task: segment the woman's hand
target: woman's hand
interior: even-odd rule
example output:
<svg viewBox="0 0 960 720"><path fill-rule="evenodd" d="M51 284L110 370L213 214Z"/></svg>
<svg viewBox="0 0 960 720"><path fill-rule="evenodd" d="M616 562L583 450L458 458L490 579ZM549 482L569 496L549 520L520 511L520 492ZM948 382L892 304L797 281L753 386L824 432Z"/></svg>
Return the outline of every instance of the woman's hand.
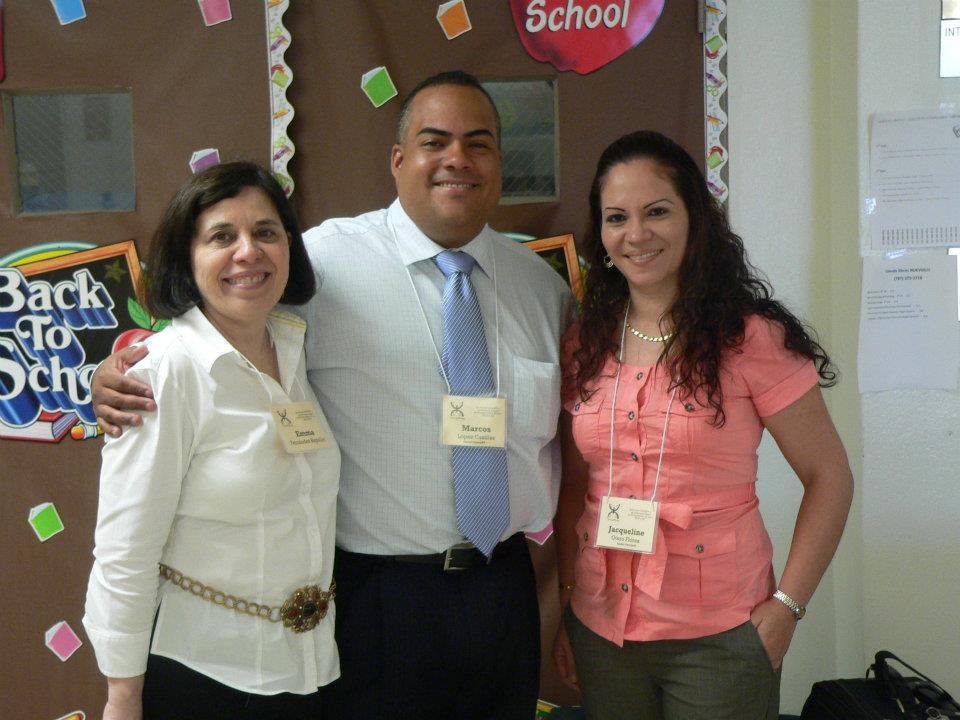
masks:
<svg viewBox="0 0 960 720"><path fill-rule="evenodd" d="M142 694L144 675L127 678L107 678L108 688L108 698L103 713L102 720L142 720Z"/></svg>
<svg viewBox="0 0 960 720"><path fill-rule="evenodd" d="M564 621L561 619L558 629L553 648L553 656L561 679L569 688L579 691L579 687L576 675L575 661L569 639L566 633Z"/></svg>
<svg viewBox="0 0 960 720"><path fill-rule="evenodd" d="M775 671L780 668L784 657L788 649L798 622L789 608L779 601L771 598L757 605L751 613L751 621L755 626L772 665Z"/></svg>

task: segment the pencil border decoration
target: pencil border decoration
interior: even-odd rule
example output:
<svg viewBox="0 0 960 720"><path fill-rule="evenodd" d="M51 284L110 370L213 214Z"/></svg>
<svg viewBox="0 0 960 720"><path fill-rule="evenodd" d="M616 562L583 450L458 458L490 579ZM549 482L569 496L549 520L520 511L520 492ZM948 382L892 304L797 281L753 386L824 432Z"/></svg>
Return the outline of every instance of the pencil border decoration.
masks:
<svg viewBox="0 0 960 720"><path fill-rule="evenodd" d="M294 109L286 94L288 88L293 80L293 73L285 59L285 54L291 43L291 34L283 23L283 17L289 6L289 0L264 0L268 65L268 80L270 91L270 123L271 127L270 160L271 169L288 197L292 195L295 185L287 167L295 152L295 146L287 132L287 128L294 116Z"/></svg>
<svg viewBox="0 0 960 720"><path fill-rule="evenodd" d="M706 178L709 189L717 200L725 204L729 197L728 170L729 153L726 146L727 134L726 92L727 88L726 64L727 41L725 36L726 0L706 0L704 10L703 49L704 53L705 161Z"/></svg>

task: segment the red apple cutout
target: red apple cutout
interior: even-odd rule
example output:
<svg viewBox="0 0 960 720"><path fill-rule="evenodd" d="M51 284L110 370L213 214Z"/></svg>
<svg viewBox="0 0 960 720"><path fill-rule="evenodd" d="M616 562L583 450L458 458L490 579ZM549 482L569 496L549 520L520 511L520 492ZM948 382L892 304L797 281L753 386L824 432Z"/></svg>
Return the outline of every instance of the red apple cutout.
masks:
<svg viewBox="0 0 960 720"><path fill-rule="evenodd" d="M572 70L580 74L588 74L614 60L644 40L656 24L663 10L665 0L510 0L512 15L520 39L528 54L538 61L551 63L559 71Z"/></svg>
<svg viewBox="0 0 960 720"><path fill-rule="evenodd" d="M112 346L111 353L114 353L121 349L142 341L169 324L169 320L154 320L144 308L134 298L128 298L127 303L128 314L138 327L124 331L116 337Z"/></svg>

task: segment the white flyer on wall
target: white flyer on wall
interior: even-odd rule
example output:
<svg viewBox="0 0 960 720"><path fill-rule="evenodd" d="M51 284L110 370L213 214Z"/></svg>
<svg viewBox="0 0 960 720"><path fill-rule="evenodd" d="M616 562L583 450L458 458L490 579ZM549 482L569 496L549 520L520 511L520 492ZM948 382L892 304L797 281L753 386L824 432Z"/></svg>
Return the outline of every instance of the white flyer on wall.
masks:
<svg viewBox="0 0 960 720"><path fill-rule="evenodd" d="M861 248L861 255L878 254L904 249L960 246L960 114L933 113L876 113L871 122L870 157L871 195L867 200L869 231Z"/></svg>
<svg viewBox="0 0 960 720"><path fill-rule="evenodd" d="M927 251L890 259L880 256L864 257L858 359L859 388L861 393L898 389L956 389L960 364L960 324L957 317L957 298L958 282L957 257L944 252Z"/></svg>

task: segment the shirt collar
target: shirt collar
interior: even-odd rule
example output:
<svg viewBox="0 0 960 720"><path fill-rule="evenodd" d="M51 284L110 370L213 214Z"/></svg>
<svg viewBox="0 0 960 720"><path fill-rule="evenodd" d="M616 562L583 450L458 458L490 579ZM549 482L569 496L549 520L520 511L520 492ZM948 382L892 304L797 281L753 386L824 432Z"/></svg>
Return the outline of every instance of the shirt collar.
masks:
<svg viewBox="0 0 960 720"><path fill-rule="evenodd" d="M205 371L209 372L216 360L225 355L236 352L235 348L220 334L199 308L195 306L171 321L171 326L184 341L184 345L197 359Z"/></svg>
<svg viewBox="0 0 960 720"><path fill-rule="evenodd" d="M396 240L402 262L408 266L424 260L430 260L441 252L447 249L427 237L406 213L400 203L398 198L388 208L388 223ZM463 246L455 249L469 253L485 273L492 275L493 261L493 240L496 233L486 224L480 233Z"/></svg>
<svg viewBox="0 0 960 720"><path fill-rule="evenodd" d="M230 355L240 358L240 354L212 324L198 307L194 307L171 321L172 327L184 341L184 345L196 358L205 371L209 373L216 361L222 357ZM278 364L281 369L281 376L285 376L291 363L294 371L302 348L305 324L301 318L286 312L275 310L268 315L267 322L268 331L276 349ZM286 377L283 386L287 386Z"/></svg>

